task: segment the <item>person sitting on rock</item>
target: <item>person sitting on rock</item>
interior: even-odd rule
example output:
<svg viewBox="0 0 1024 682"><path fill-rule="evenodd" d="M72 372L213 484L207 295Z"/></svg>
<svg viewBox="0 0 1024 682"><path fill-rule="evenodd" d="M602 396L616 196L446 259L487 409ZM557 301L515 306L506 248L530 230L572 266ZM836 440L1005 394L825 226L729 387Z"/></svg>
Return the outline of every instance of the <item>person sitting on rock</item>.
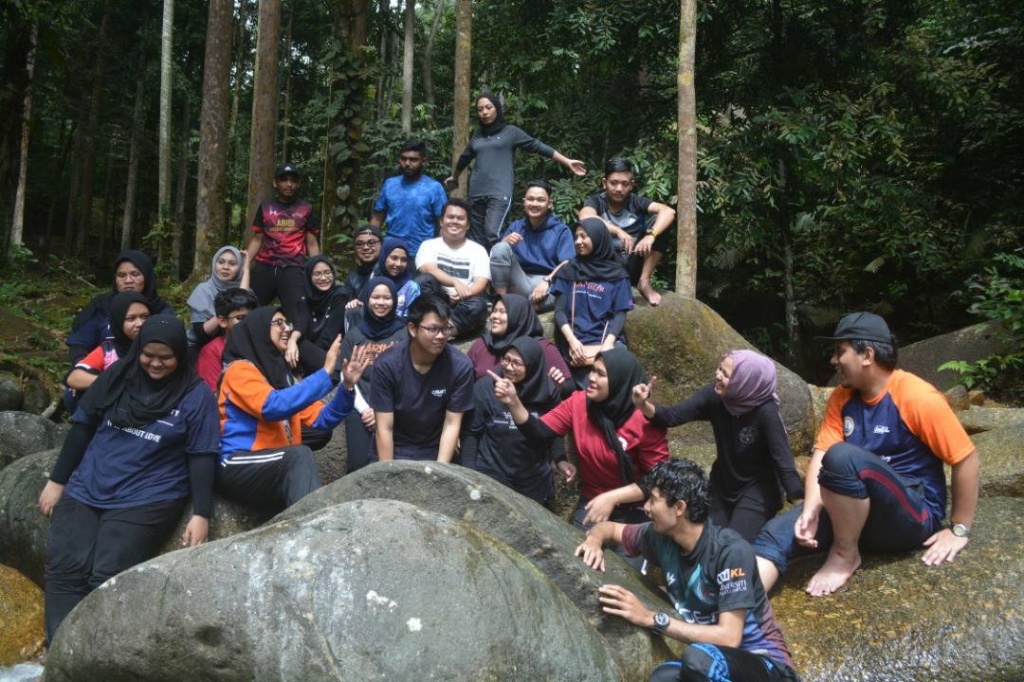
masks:
<svg viewBox="0 0 1024 682"><path fill-rule="evenodd" d="M355 267L347 273L343 286L348 301L346 306L349 310L358 306L366 283L372 276L380 254L382 239L382 234L379 228L371 224L366 224L358 227L353 231L355 254Z"/></svg>
<svg viewBox="0 0 1024 682"><path fill-rule="evenodd" d="M224 350L225 369L221 380L218 400L221 422L220 460L216 477L217 488L228 498L240 503L280 509L290 506L322 485L312 450L303 443L302 426L317 430L331 430L338 426L353 408L354 388L366 365L365 349L355 348L351 358L343 362L341 374L344 385L329 403L319 401L333 389L331 378L340 357L341 337L337 338L327 351L323 368L297 382L284 358L292 326L281 309L268 306L256 309L232 330Z"/></svg>
<svg viewBox="0 0 1024 682"><path fill-rule="evenodd" d="M602 219L627 255L626 266L631 282L652 306L660 305L661 296L652 286L651 279L658 264L669 247L667 233L674 221L676 213L670 206L652 201L648 198L633 194L633 169L630 161L617 156L606 163L602 180L604 191L588 197L578 216L580 221L594 216Z"/></svg>
<svg viewBox="0 0 1024 682"><path fill-rule="evenodd" d="M842 384L831 393L806 477L804 503L770 521L753 541L763 581L769 590L795 554L828 550L826 562L811 579L806 590L812 596L830 595L844 586L861 564L861 551L891 553L925 547L922 561L929 566L951 561L966 547L976 510L979 488L979 460L976 449L941 393L925 380L897 368L897 349L894 337L882 317L868 312L854 312L842 318L829 340L836 342L830 363L837 369ZM946 482L943 464L952 466L952 510L950 524L943 526L946 510Z"/></svg>
<svg viewBox="0 0 1024 682"><path fill-rule="evenodd" d="M39 509L52 519L48 543L45 582L45 615L47 640L51 643L58 628L71 610L90 592L115 575L156 555L181 517L191 496L193 513L182 537L182 545L193 546L206 541L212 508L213 473L219 438L215 398L207 386L195 375L187 361L188 347L184 325L172 315L150 316L125 356L100 376L80 404L57 461L39 498Z"/></svg>
<svg viewBox="0 0 1024 682"><path fill-rule="evenodd" d="M378 263L374 270L373 277L383 277L391 280L396 289L395 312L398 318L405 320L410 305L422 294L419 284L413 277L414 264L411 250L404 240L396 237L386 237L383 242Z"/></svg>
<svg viewBox="0 0 1024 682"><path fill-rule="evenodd" d="M222 334L222 329L215 310L215 299L219 293L240 287L248 289L249 268L245 267L242 252L234 246L227 245L220 248L213 254L210 277L196 286L187 300L190 326L188 332L190 346L201 347Z"/></svg>
<svg viewBox="0 0 1024 682"><path fill-rule="evenodd" d="M494 291L498 294L511 292L528 298L538 311L551 310L554 305L554 297L550 292L552 280L559 267L575 256L572 231L552 213L551 187L545 180L535 180L528 183L523 200L525 217L513 223L490 251L490 266Z"/></svg>
<svg viewBox="0 0 1024 682"><path fill-rule="evenodd" d="M525 336L536 339L541 346L545 359L546 371L555 382L560 385L570 376L570 370L557 347L549 340L544 338L542 325L529 301L523 296L516 294L497 295L489 319L489 329L470 345L467 355L473 363L476 379L486 376L488 371L498 368L501 358L514 341Z"/></svg>
<svg viewBox="0 0 1024 682"><path fill-rule="evenodd" d="M708 480L699 466L686 460L673 460L656 465L643 479L644 509L650 520L641 524L600 523L591 528L575 552L591 569L605 570L603 547L608 543L623 547L630 556L642 556L660 568L665 578L665 588L678 616L649 610L633 592L619 585L605 584L598 588L603 612L621 618L660 637L665 636L688 644L679 659L660 664L649 677L651 682L701 681L796 682L798 678L786 641L776 621L758 573L758 567L751 546L732 530L719 528L708 516L710 501Z"/></svg>
<svg viewBox="0 0 1024 682"><path fill-rule="evenodd" d="M199 353L197 363L197 373L216 395L218 391L220 376L223 369L223 354L226 342L233 328L259 306L254 293L248 289L239 287L218 293L214 302L218 323L223 331L202 347Z"/></svg>
<svg viewBox="0 0 1024 682"><path fill-rule="evenodd" d="M652 384L641 384L633 388L633 401L649 420L660 426L673 427L695 421L709 421L713 426L717 455L710 472L711 497L710 518L717 526L734 530L750 542L765 523L776 515L782 506L782 487L791 501L803 498L803 485L796 471L790 444L778 407L776 367L770 358L751 350L733 350L722 356L716 369L714 382L700 389L692 396L670 407L655 407L650 401Z"/></svg>
<svg viewBox="0 0 1024 682"><path fill-rule="evenodd" d="M376 359L373 366L369 402L375 414L375 438L370 460L388 461L395 459L432 460L451 462L455 454L464 415L473 409L473 369L468 357L447 342L454 334L450 309L444 300L432 294L423 294L410 307L406 325L409 339L391 347Z"/></svg>

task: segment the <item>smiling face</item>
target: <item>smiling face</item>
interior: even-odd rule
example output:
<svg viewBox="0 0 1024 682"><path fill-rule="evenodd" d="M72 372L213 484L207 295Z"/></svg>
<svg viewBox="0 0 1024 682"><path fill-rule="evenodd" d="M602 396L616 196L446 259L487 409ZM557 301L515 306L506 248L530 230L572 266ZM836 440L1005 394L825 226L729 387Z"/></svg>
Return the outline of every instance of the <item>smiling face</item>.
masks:
<svg viewBox="0 0 1024 682"><path fill-rule="evenodd" d="M525 216L533 223L538 223L546 218L548 213L552 206L552 202L547 192L542 187L529 187L526 192L523 199Z"/></svg>
<svg viewBox="0 0 1024 682"><path fill-rule="evenodd" d="M586 391L586 397L595 402L602 402L608 399L610 392L610 386L606 367L603 358L597 358L594 363L588 377L588 385Z"/></svg>
<svg viewBox="0 0 1024 682"><path fill-rule="evenodd" d="M726 355L721 361L718 366L715 373L715 379L714 390L720 397L725 395L733 372L734 362L732 355Z"/></svg>
<svg viewBox="0 0 1024 682"><path fill-rule="evenodd" d="M631 172L614 172L604 177L602 183L608 198L613 205L618 206L625 202L633 188L633 177Z"/></svg>
<svg viewBox="0 0 1024 682"><path fill-rule="evenodd" d="M378 318L383 318L393 309L394 303L394 299L388 287L382 284L378 284L369 295L368 302L368 306L372 314Z"/></svg>
<svg viewBox="0 0 1024 682"><path fill-rule="evenodd" d="M215 276L221 281L230 282L234 281L238 274L239 270L239 261L231 251L225 251L218 256L214 269Z"/></svg>
<svg viewBox="0 0 1024 682"><path fill-rule="evenodd" d="M366 264L375 263L379 257L381 242L380 238L369 232L357 234L354 242L357 261L361 264Z"/></svg>
<svg viewBox="0 0 1024 682"><path fill-rule="evenodd" d="M454 205L448 205L442 217L440 233L446 244L453 246L457 246L461 244L465 241L469 225L468 214L466 210L460 206Z"/></svg>
<svg viewBox="0 0 1024 682"><path fill-rule="evenodd" d="M115 282L117 291L120 293L131 291L142 293L145 288L145 276L138 266L130 261L123 261L117 265L115 272Z"/></svg>
<svg viewBox="0 0 1024 682"><path fill-rule="evenodd" d="M334 273L331 267L325 262L318 262L314 267L310 274L311 283L316 290L323 292L330 290L334 283Z"/></svg>
<svg viewBox="0 0 1024 682"><path fill-rule="evenodd" d="M139 302L130 303L124 319L123 332L125 337L130 340L134 340L138 336L143 324L150 315L149 307L144 304Z"/></svg>
<svg viewBox="0 0 1024 682"><path fill-rule="evenodd" d="M675 526L676 522L681 515L682 503L678 501L673 505L669 505L659 489L655 487L651 489L650 494L644 504L643 509L651 521L652 529L660 533L665 534Z"/></svg>
<svg viewBox="0 0 1024 682"><path fill-rule="evenodd" d="M506 334L508 321L507 316L507 309L505 303L500 300L495 303L489 318L490 330L493 337L500 338Z"/></svg>
<svg viewBox="0 0 1024 682"><path fill-rule="evenodd" d="M287 350L288 342L293 326L286 318L282 312L278 311L273 316L270 323L269 332L269 337L272 343L282 354Z"/></svg>
<svg viewBox="0 0 1024 682"><path fill-rule="evenodd" d="M504 377L510 380L514 384L519 384L525 379L527 371L524 360L519 352L514 348L510 348L505 353L501 360L501 366L503 371Z"/></svg>
<svg viewBox="0 0 1024 682"><path fill-rule="evenodd" d="M485 126L493 124L497 117L497 110L492 102L484 97L480 97L477 102L476 107L479 122Z"/></svg>
<svg viewBox="0 0 1024 682"><path fill-rule="evenodd" d="M155 342L149 342L142 347L139 358L139 363L143 370L152 380L157 381L167 378L174 373L178 366L178 360L171 348L163 343Z"/></svg>
<svg viewBox="0 0 1024 682"><path fill-rule="evenodd" d="M592 240L584 227L580 226L576 228L574 235L574 243L576 251L579 256L586 257L593 253L594 248Z"/></svg>
<svg viewBox="0 0 1024 682"><path fill-rule="evenodd" d="M408 265L408 255L404 248L394 248L388 255L385 260L385 269L388 275L392 277L396 277L406 272Z"/></svg>
<svg viewBox="0 0 1024 682"><path fill-rule="evenodd" d="M870 346L866 348L863 354L858 354L850 341L843 340L836 343L830 362L840 375L841 385L846 388L859 389L864 388L867 382L867 368L871 363L871 355L875 351Z"/></svg>
<svg viewBox="0 0 1024 682"><path fill-rule="evenodd" d="M429 355L436 357L442 353L446 344L454 329L449 320L440 318L435 312L425 314L419 325L410 322L407 326L412 342L419 350Z"/></svg>

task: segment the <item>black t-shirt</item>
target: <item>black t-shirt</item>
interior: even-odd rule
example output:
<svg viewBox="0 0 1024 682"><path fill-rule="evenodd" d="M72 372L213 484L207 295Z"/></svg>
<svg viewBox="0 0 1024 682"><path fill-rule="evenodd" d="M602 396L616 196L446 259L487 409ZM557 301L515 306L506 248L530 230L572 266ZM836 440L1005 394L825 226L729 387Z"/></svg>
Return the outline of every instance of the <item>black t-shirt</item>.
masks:
<svg viewBox="0 0 1024 682"><path fill-rule="evenodd" d="M613 213L608 203L606 191L587 197L584 206L595 210L598 216L622 229L638 240L645 235L648 219L650 206L654 202L650 199L633 193L629 194L620 212Z"/></svg>
<svg viewBox="0 0 1024 682"><path fill-rule="evenodd" d="M431 449L437 452L446 412L465 413L473 408L474 373L472 363L461 351L448 344L426 374L420 374L413 366L410 349L410 341L403 341L386 350L375 360L372 370L369 404L377 412L393 413L395 459L402 459L404 454Z"/></svg>

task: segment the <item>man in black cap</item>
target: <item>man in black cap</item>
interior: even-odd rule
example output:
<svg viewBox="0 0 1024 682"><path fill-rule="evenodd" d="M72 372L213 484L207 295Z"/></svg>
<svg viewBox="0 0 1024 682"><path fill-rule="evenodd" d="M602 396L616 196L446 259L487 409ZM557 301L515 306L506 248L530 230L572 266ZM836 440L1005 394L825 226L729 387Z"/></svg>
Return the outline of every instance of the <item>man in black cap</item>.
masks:
<svg viewBox="0 0 1024 682"><path fill-rule="evenodd" d="M830 396L807 473L804 503L768 522L752 543L758 558L759 572L768 590L786 568L787 560L802 553L828 550L828 558L805 589L811 596L825 596L839 590L861 565L861 550L886 553L925 548L922 561L930 566L953 560L967 544L978 499L979 458L974 446L941 393L925 380L897 368L896 342L883 318L869 312L854 312L842 318L831 338L836 345L831 360L842 381ZM952 512L946 524L946 483L944 464L952 466Z"/></svg>
<svg viewBox="0 0 1024 682"><path fill-rule="evenodd" d="M259 205L252 223L253 235L246 249L247 263L250 268L251 287L261 306L270 304L277 296L288 319L294 320L298 311L298 303L303 294L303 269L306 259L319 254L319 224L312 205L307 201L299 197L300 177L298 168L290 163L282 163L275 170L273 184L276 197Z"/></svg>
<svg viewBox="0 0 1024 682"><path fill-rule="evenodd" d="M370 278L379 258L382 241L382 233L379 227L369 224L364 224L354 229L353 234L355 253L355 266L347 275L343 284L349 301L349 309L358 306L363 288Z"/></svg>

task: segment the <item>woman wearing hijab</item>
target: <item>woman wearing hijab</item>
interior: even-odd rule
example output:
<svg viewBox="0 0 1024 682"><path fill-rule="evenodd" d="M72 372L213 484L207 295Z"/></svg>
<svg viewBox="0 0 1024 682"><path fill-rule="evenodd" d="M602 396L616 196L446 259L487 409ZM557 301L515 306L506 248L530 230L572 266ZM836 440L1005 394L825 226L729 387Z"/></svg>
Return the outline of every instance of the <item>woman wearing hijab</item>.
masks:
<svg viewBox="0 0 1024 682"><path fill-rule="evenodd" d="M408 269L410 260L408 244L402 239L395 237L385 237L383 242L378 262L373 273L373 277L384 277L393 281L396 292L395 310L397 317L404 320L409 306L421 293L420 285L414 280Z"/></svg>
<svg viewBox="0 0 1024 682"><path fill-rule="evenodd" d="M192 516L181 539L189 547L206 541L212 506L213 475L219 437L215 400L210 390L188 366L186 332L181 322L171 315L150 316L126 355L98 378L75 412L71 429L39 500L40 511L53 518L48 543L45 582L45 615L47 638L50 642L65 616L91 591L115 574L156 555L192 498Z"/></svg>
<svg viewBox="0 0 1024 682"><path fill-rule="evenodd" d="M190 316L188 334L190 345L200 347L219 335L222 331L215 310L214 302L218 293L243 286L243 279L250 270L244 265L242 252L234 246L227 245L218 249L213 256L211 264L211 275L207 280L197 285L190 295L187 301Z"/></svg>
<svg viewBox="0 0 1024 682"><path fill-rule="evenodd" d="M221 424L220 459L216 477L217 487L225 496L238 502L280 509L291 505L322 485L311 448L303 444L302 426L319 431L334 429L351 411L354 399L354 387L365 367L365 349L356 347L351 359L343 363L341 374L344 384L329 403L320 402L333 388L330 375L334 373L340 354L341 340L338 336L327 350L323 367L298 382L283 357L293 328L280 308L265 306L251 312L233 329L226 343L223 358L225 365L218 396Z"/></svg>
<svg viewBox="0 0 1024 682"><path fill-rule="evenodd" d="M624 344L622 338L627 312L634 308L629 276L614 251L610 234L602 219L587 218L574 225L574 240L577 256L557 273L551 291L556 296L555 323L562 336L561 350L579 387L584 388L590 367L599 351L612 349L617 343Z"/></svg>
<svg viewBox="0 0 1024 682"><path fill-rule="evenodd" d="M480 129L474 132L458 160L451 176L444 181L449 190L457 186L460 174L475 158L475 164L470 180L468 197L471 207L468 237L488 249L497 241L510 208L514 182L514 156L517 149L523 149L554 160L578 176L585 176L586 169L582 161L567 158L546 144L535 139L516 126L504 122L503 109L500 100L491 92L484 92L477 98L476 109Z"/></svg>
<svg viewBox="0 0 1024 682"><path fill-rule="evenodd" d="M307 340L326 352L337 336L344 333L344 315L348 297L345 288L337 283L337 273L333 262L322 254L307 260L304 270L304 295L299 304L299 311L289 345L295 348L301 339ZM320 357L320 364L324 360Z"/></svg>
<svg viewBox="0 0 1024 682"><path fill-rule="evenodd" d="M552 461L570 484L575 479L576 469L566 458L563 438L551 438L542 443L533 443L509 423L507 408L495 396L495 380L488 374L475 384L473 420L462 440L461 456L463 465L477 470L545 506L551 506L554 489ZM560 387L548 376L544 352L537 340L527 335L513 340L502 356L497 376L507 379L515 386L519 400L531 414L546 414L558 405L561 395Z"/></svg>
<svg viewBox="0 0 1024 682"><path fill-rule="evenodd" d="M125 250L120 253L114 264L115 269L112 290L94 297L74 318L71 331L65 343L69 348L69 354L72 366L80 360L110 335L109 326L110 305L114 296L118 293L129 291L140 292L147 298L152 315L174 314L174 310L158 296L154 268L151 260L145 253L135 250Z"/></svg>
<svg viewBox="0 0 1024 682"><path fill-rule="evenodd" d="M471 345L467 355L473 363L477 380L486 376L488 371L497 369L501 358L514 341L522 337L531 337L537 340L543 352L546 370L559 385L570 375L570 370L557 347L547 339L543 338L543 328L532 305L525 297L517 294L504 294L496 297L489 319L489 329Z"/></svg>
<svg viewBox="0 0 1024 682"><path fill-rule="evenodd" d="M723 355L715 372L715 381L699 390L692 396L670 407L655 407L650 401L651 386L645 382L634 387L633 398L638 408L653 424L668 428L694 421L709 421L712 425L716 443L717 456L710 473L711 499L710 517L718 526L732 528L749 541L754 538L765 523L776 515L783 505L780 483L790 501L802 500L804 487L796 471L792 452L778 408L776 369L773 361L756 351L734 350Z"/></svg>
<svg viewBox="0 0 1024 682"><path fill-rule="evenodd" d="M409 337L404 320L398 317L395 304L397 293L394 281L387 277L373 277L367 283L359 312L359 321L351 327L342 344L342 356L350 356L358 345L365 348L367 369L356 386L355 408L345 420L348 473L358 470L370 462L370 451L375 424L374 411L365 399L370 395L371 375L369 368L380 355L392 346Z"/></svg>
<svg viewBox="0 0 1024 682"><path fill-rule="evenodd" d="M647 382L646 375L635 356L625 348L617 347L599 354L590 370L589 382L585 391L578 391L541 417L533 416L517 395L517 388L510 379L491 373L496 398L507 407L515 424L530 441L538 443L572 433L578 453L581 494L574 515L574 523L583 529L607 519L621 523L640 523L648 520L641 507L644 497L638 483L653 466L669 458L665 428L652 424L634 405L631 398L632 386Z"/></svg>

